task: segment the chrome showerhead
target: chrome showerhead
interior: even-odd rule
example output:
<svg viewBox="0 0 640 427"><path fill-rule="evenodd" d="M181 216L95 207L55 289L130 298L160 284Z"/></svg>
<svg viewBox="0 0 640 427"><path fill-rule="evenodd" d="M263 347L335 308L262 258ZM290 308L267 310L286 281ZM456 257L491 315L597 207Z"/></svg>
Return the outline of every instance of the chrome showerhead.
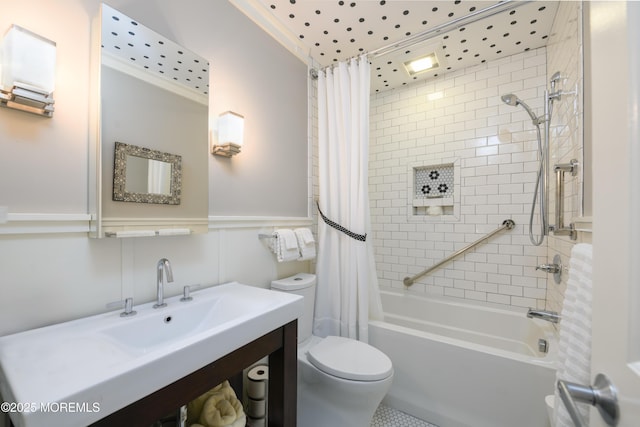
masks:
<svg viewBox="0 0 640 427"><path fill-rule="evenodd" d="M519 99L513 94L507 94L501 96L502 101L508 105L513 106L517 106L519 102Z"/></svg>
<svg viewBox="0 0 640 427"><path fill-rule="evenodd" d="M512 106L516 106L521 105L527 112L531 118L534 125L538 126L539 122L538 117L534 114L528 105L521 100L514 94L507 94L501 96L501 100L508 105Z"/></svg>

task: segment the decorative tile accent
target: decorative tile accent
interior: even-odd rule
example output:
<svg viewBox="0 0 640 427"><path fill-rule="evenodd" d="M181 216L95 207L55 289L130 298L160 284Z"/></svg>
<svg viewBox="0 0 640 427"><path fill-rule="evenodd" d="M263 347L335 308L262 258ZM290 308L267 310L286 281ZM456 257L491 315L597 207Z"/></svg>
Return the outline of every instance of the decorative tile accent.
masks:
<svg viewBox="0 0 640 427"><path fill-rule="evenodd" d="M452 197L454 193L454 168L453 164L447 164L445 165L440 165L426 166L422 168L418 168L414 169L415 195L416 198L422 197L426 198L435 197Z"/></svg>
<svg viewBox="0 0 640 427"><path fill-rule="evenodd" d="M376 409L376 411L370 427L439 427L435 425L419 419L395 409L382 404Z"/></svg>

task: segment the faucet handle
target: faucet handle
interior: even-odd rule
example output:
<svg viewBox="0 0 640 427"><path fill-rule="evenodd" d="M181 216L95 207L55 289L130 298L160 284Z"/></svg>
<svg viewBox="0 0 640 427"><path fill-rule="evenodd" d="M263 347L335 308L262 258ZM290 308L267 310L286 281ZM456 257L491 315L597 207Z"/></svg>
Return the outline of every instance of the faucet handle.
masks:
<svg viewBox="0 0 640 427"><path fill-rule="evenodd" d="M106 308L124 308L124 312L120 313L120 317L126 317L135 315L137 312L133 308L133 297L129 297L124 300L117 301L106 304Z"/></svg>
<svg viewBox="0 0 640 427"><path fill-rule="evenodd" d="M541 270L546 272L549 273L555 274L561 271L561 266L555 263L551 263L553 264L546 264L538 265L535 270Z"/></svg>
<svg viewBox="0 0 640 427"><path fill-rule="evenodd" d="M184 286L183 291L183 296L180 300L180 301L185 302L193 300L193 297L190 296L190 291L198 289L202 287L202 285L201 284L198 284L194 285L190 285Z"/></svg>

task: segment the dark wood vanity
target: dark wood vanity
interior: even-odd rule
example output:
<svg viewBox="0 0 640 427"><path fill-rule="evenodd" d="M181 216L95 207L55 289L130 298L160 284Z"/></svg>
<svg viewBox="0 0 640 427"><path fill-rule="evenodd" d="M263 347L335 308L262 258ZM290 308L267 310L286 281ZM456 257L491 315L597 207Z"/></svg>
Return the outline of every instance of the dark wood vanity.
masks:
<svg viewBox="0 0 640 427"><path fill-rule="evenodd" d="M115 412L96 422L92 426L133 426L148 427L174 408L178 408L229 378L242 378L242 371L265 356L269 356L269 377L268 426L273 427L296 427L297 347L297 319L249 343L227 355L157 391Z"/></svg>

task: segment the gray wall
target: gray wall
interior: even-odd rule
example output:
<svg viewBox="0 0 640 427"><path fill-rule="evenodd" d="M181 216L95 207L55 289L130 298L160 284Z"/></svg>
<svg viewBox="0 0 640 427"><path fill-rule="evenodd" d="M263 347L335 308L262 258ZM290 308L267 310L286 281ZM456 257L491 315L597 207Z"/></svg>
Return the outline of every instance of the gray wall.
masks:
<svg viewBox="0 0 640 427"><path fill-rule="evenodd" d="M42 214L48 220L43 233L32 226L28 234L12 234L22 223L16 220L0 225L0 261L3 277L0 283L0 335L102 312L108 302L133 296L137 305L155 298L155 263L165 256L172 262L175 282L167 286L167 295L180 294L183 285L198 283L208 286L232 280L266 288L273 279L309 269L308 262L278 263L258 235L284 223L270 221L213 228L206 235L126 239L89 239L87 219L78 232L59 230L58 215L87 218L90 73L90 26L100 4L98 0L5 0L0 18L1 33L12 24L19 24L57 43L56 110L51 120L8 109L0 109L0 206L8 206L10 215ZM110 0L111 5L211 61L210 126L221 111L233 110L246 116L246 144L243 153L231 159L214 158L209 153L210 215L263 215L306 216L307 212L307 92L307 67L225 0L145 0ZM308 224L303 220L283 224L289 227Z"/></svg>
<svg viewBox="0 0 640 427"><path fill-rule="evenodd" d="M231 159L209 156L210 184L209 209L210 215L271 216L307 216L307 66L265 33L226 0L149 1L111 0L110 5L209 60L211 65L210 128L214 128L216 118L221 112L232 110L245 116L245 145L243 153ZM90 32L91 19L98 13L100 2L96 0L68 0L61 2L7 0L3 4L0 29L3 33L14 22L57 42L56 111L52 120L4 109L0 117L0 206L8 206L11 213L85 213L87 209L87 181Z"/></svg>

